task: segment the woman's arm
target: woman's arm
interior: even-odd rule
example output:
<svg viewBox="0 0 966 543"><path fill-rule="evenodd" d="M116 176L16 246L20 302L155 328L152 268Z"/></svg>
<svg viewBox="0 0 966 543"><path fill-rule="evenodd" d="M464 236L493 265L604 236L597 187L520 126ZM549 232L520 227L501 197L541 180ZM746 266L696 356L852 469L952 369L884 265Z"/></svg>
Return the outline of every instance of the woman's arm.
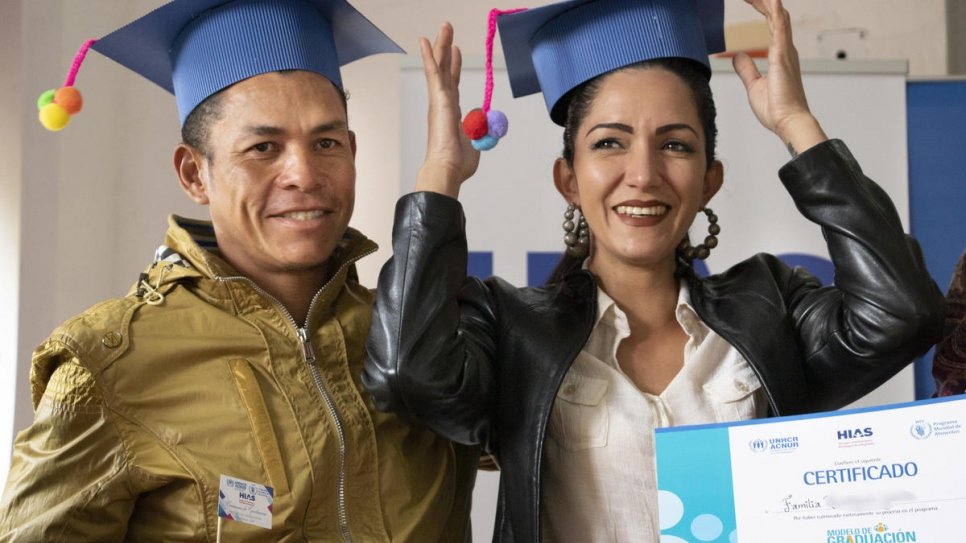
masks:
<svg viewBox="0 0 966 543"><path fill-rule="evenodd" d="M462 209L457 200L431 192L418 192L403 197L397 204L393 238L393 255L381 271L367 348L364 381L379 408L405 414L449 438L464 444L483 444L491 453L493 444L492 419L495 385L496 317L488 289L478 280L466 277L466 246Z"/></svg>
<svg viewBox="0 0 966 543"><path fill-rule="evenodd" d="M945 307L942 294L928 273L918 243L904 232L899 216L887 194L865 175L844 144L836 139L812 147L784 166L778 173L799 210L807 219L820 225L835 269L834 286L816 288L814 281L803 281L800 273L792 273L783 292L806 358L805 374L812 394L810 410L834 409L855 400L872 390L926 351L940 337Z"/></svg>
<svg viewBox="0 0 966 543"><path fill-rule="evenodd" d="M807 104L788 13L780 0L745 0L766 17L771 35L767 74L763 76L749 57L741 54L734 59L734 67L746 88L751 108L763 126L780 137L794 158L778 173L803 216L821 226L835 270L835 287L819 287L815 280L800 270L791 270L783 294L807 360L803 369L813 396L807 401L813 410L836 408L863 396L928 349L937 339L944 309L941 294L926 270L918 243L906 234L893 204L882 188L866 177L843 142L829 141Z"/></svg>
<svg viewBox="0 0 966 543"><path fill-rule="evenodd" d="M492 413L495 382L493 363L496 340L495 317L487 289L480 281L466 278L467 251L462 208L456 199L461 183L475 172L479 158L460 129L458 97L460 51L452 45L453 31L449 24L444 24L432 47L422 38L421 49L429 96L429 142L425 161L417 177L417 192L404 197L397 203L393 233L393 255L381 271L369 340L363 380L379 408L405 414L449 438L465 444L484 444L489 452L493 451Z"/></svg>

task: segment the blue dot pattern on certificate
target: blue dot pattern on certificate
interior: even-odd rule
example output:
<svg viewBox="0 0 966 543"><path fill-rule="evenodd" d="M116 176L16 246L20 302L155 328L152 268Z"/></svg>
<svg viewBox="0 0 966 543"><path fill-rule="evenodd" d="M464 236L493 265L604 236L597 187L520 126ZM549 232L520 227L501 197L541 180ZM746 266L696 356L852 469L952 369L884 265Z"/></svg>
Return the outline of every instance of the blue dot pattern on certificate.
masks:
<svg viewBox="0 0 966 543"><path fill-rule="evenodd" d="M659 521L661 534L660 543L739 543L737 538L730 455L730 445L727 427L711 432L687 432L663 431L656 433Z"/></svg>

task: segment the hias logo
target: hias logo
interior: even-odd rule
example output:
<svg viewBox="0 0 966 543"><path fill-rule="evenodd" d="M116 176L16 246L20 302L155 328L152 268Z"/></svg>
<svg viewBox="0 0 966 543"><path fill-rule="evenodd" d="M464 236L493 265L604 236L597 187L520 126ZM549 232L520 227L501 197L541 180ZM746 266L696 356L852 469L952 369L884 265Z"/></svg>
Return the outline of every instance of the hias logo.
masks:
<svg viewBox="0 0 966 543"><path fill-rule="evenodd" d="M874 435L871 427L866 427L864 428L860 428L840 430L837 433L838 440L848 440L866 438L870 438Z"/></svg>

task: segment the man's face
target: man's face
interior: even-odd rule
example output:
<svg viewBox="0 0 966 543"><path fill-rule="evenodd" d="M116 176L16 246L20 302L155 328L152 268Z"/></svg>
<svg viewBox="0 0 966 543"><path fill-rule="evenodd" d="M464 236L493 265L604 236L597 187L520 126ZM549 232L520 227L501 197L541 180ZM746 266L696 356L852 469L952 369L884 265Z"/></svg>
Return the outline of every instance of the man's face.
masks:
<svg viewBox="0 0 966 543"><path fill-rule="evenodd" d="M197 189L189 192L196 201L208 204L220 251L229 262L245 275L257 281L267 274L324 274L327 261L346 229L353 210L355 178L355 136L348 130L346 114L341 96L330 81L318 74L302 71L263 74L240 82L222 92L220 117L210 127L207 159L199 160Z"/></svg>

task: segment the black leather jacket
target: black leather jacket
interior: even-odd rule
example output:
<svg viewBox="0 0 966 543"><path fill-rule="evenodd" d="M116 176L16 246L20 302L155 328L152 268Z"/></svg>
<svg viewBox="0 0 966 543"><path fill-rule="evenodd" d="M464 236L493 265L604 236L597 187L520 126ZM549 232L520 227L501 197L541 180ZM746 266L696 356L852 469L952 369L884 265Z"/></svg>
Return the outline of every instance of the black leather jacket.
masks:
<svg viewBox="0 0 966 543"><path fill-rule="evenodd" d="M381 273L363 380L380 408L405 413L457 442L484 445L502 469L494 540L539 542L542 450L548 418L562 379L589 336L596 311L596 283L589 271L575 271L553 287L517 288L496 277L483 281L465 276L467 253L462 208L456 200L432 193L414 193L397 203L392 257ZM702 279L688 273L692 304L703 321L742 353L762 383L773 416L837 409L867 394L939 340L945 308L943 296L927 272L917 242L905 235L893 204L881 188L864 176L842 141L828 141L807 151L780 169L780 177L803 215L822 227L835 268L835 287L824 287L802 268L791 269L772 255L759 254L718 275Z"/></svg>

